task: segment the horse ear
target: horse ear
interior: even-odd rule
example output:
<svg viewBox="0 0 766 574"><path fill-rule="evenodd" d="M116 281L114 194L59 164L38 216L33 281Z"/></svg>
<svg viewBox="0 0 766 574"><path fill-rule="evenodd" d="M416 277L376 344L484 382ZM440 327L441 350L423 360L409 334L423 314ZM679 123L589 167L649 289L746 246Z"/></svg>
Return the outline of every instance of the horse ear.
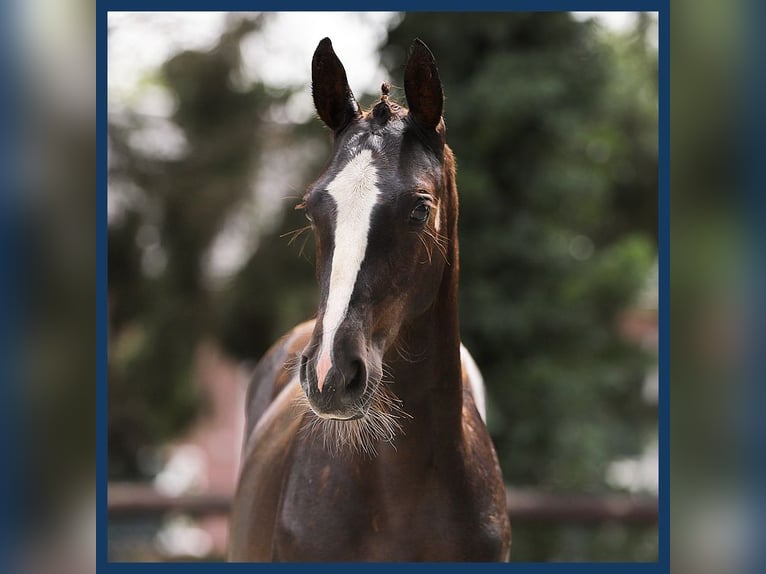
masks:
<svg viewBox="0 0 766 574"><path fill-rule="evenodd" d="M442 116L444 101L442 86L434 56L426 45L419 39L415 39L411 49L405 72L404 84L405 92L410 114L416 123L425 129L435 129L438 125Z"/></svg>
<svg viewBox="0 0 766 574"><path fill-rule="evenodd" d="M316 49L312 61L312 92L316 111L325 124L336 133L343 129L351 120L361 116L361 111L348 84L345 69L335 53L329 38L323 38Z"/></svg>

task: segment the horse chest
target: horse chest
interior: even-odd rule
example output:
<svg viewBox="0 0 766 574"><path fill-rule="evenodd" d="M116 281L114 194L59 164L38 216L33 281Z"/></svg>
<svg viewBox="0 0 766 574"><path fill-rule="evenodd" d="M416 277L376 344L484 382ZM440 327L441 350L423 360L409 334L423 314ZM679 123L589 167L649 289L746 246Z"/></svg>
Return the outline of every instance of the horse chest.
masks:
<svg viewBox="0 0 766 574"><path fill-rule="evenodd" d="M494 560L493 541L487 539L479 525L482 513L468 502L470 498L464 490L435 476L424 475L410 477L385 474L375 477L360 471L359 467L326 464L313 473L303 473L288 481L280 509L274 541L274 559L290 561L411 561Z"/></svg>

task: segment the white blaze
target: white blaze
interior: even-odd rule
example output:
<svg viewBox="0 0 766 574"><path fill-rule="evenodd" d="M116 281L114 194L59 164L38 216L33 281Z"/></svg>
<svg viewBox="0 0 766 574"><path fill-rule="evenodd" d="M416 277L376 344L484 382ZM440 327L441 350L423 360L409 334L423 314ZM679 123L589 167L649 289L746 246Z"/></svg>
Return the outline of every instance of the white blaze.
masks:
<svg viewBox="0 0 766 574"><path fill-rule="evenodd" d="M363 150L349 162L327 187L327 191L336 202L336 216L334 245L329 290L322 326L322 347L318 357L317 365L318 387L321 393L327 373L332 365L332 351L335 334L346 315L354 286L366 252L372 210L377 201L378 192L377 183L377 174L373 164L371 151Z"/></svg>

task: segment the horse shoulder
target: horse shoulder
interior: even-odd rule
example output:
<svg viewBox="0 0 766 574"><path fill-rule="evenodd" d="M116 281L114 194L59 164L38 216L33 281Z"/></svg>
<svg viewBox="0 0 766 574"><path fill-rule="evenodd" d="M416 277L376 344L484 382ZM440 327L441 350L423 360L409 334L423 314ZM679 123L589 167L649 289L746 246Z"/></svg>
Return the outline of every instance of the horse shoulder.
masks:
<svg viewBox="0 0 766 574"><path fill-rule="evenodd" d="M483 379L475 363L466 349L461 344L461 358L463 369L463 382L464 396L462 414L462 463L465 474L471 511L477 521L473 537L476 554L485 557L479 560L487 560L486 556L494 556L493 560L506 560L510 548L511 532L507 509L506 491L498 458L486 425L486 411Z"/></svg>
<svg viewBox="0 0 766 574"><path fill-rule="evenodd" d="M232 535L229 545L229 556L231 561L271 561L273 535L283 491L284 476L289 469L293 442L303 422L303 413L295 403L301 392L300 384L295 380L284 388L259 420L245 442L238 486L235 494L230 521L237 528L230 528Z"/></svg>
<svg viewBox="0 0 766 574"><path fill-rule="evenodd" d="M245 401L245 411L246 415L245 432L247 438L257 423L272 403L293 378L297 371L298 357L308 343L314 327L314 320L299 324L278 340L264 355L258 362L251 378Z"/></svg>
<svg viewBox="0 0 766 574"><path fill-rule="evenodd" d="M302 394L295 367L297 358L311 336L313 320L295 327L270 348L256 367L248 390L246 402L246 425L239 481L230 518L232 526L229 547L229 558L234 561L267 561L271 559L273 534L283 488L283 477L288 468L293 441L301 426L304 412L297 406L297 400Z"/></svg>

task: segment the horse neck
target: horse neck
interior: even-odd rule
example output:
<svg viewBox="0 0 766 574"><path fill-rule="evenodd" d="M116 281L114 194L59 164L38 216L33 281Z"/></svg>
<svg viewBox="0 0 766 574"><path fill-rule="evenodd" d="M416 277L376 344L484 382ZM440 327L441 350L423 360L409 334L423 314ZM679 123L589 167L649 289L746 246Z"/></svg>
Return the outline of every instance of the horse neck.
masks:
<svg viewBox="0 0 766 574"><path fill-rule="evenodd" d="M455 181L455 164L451 150L445 146L444 179L447 204L446 232L447 238L447 262L435 302L424 314L405 324L401 330L394 349L387 358L387 365L395 385L395 392L402 401L405 411L412 417L414 427L422 426L425 432L436 431L441 434L459 431L462 406L462 377L460 357L460 337L458 303L459 249L457 231L458 199Z"/></svg>

